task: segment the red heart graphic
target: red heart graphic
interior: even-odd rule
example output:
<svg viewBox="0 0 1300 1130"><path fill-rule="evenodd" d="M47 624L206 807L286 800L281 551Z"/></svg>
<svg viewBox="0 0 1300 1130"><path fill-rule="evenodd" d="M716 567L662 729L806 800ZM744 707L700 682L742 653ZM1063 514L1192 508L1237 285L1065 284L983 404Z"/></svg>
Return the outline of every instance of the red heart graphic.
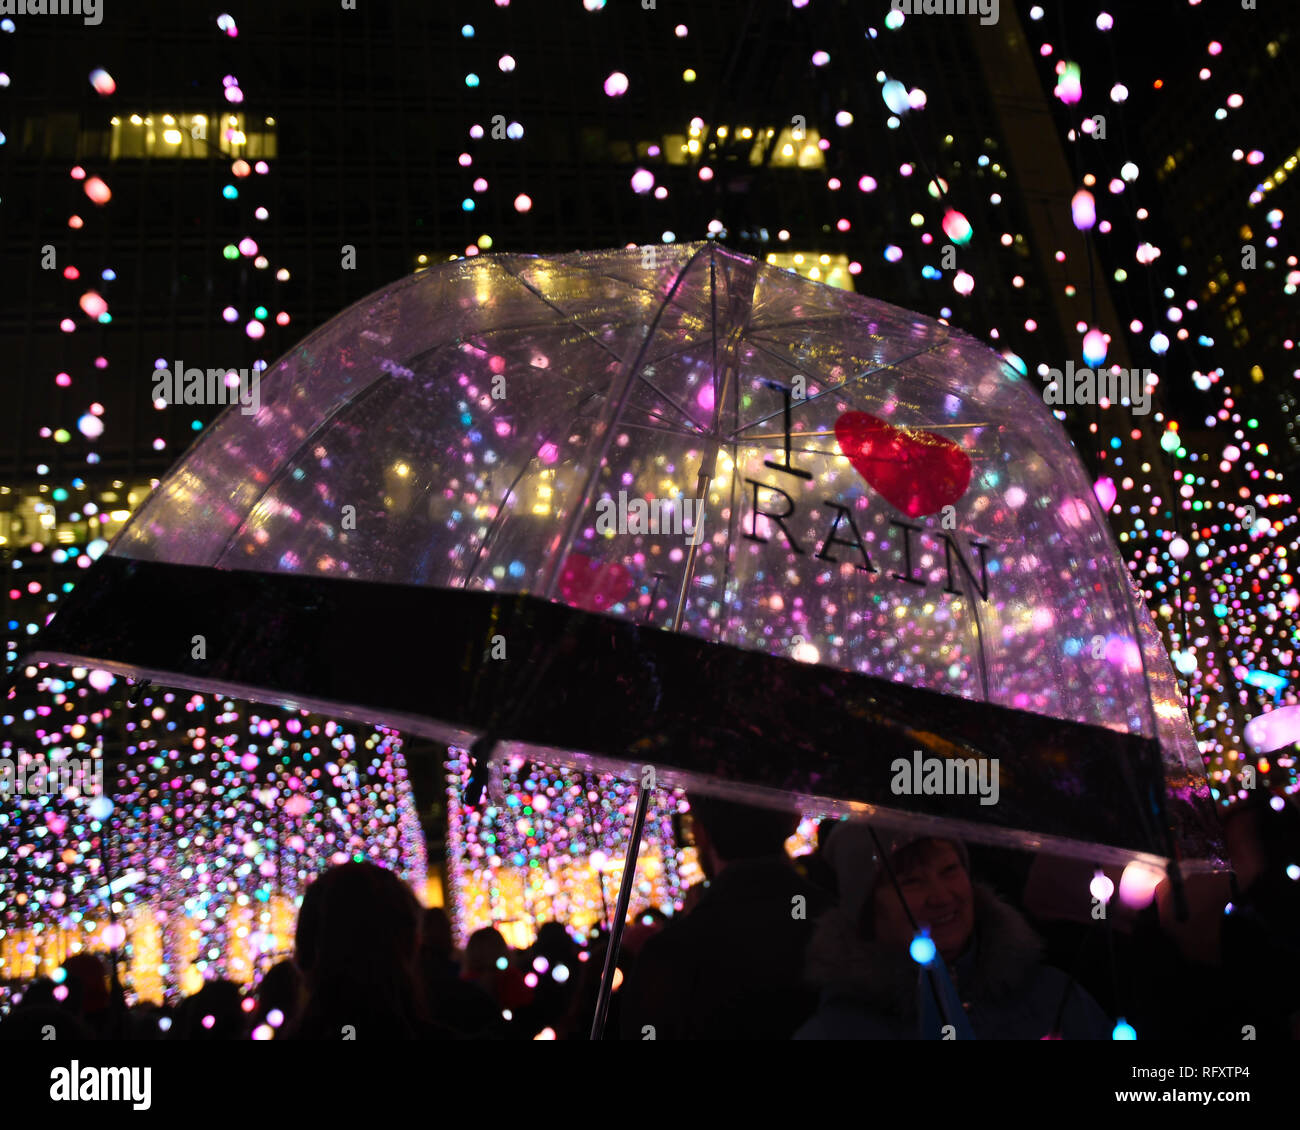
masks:
<svg viewBox="0 0 1300 1130"><path fill-rule="evenodd" d="M619 563L598 561L583 553L575 552L566 557L559 580L559 592L564 601L574 606L595 611L604 611L625 599L634 587L632 575Z"/></svg>
<svg viewBox="0 0 1300 1130"><path fill-rule="evenodd" d="M894 507L911 517L933 514L960 499L968 487L972 473L971 459L955 442L925 431L896 427L868 413L847 411L836 422L836 437L841 452L865 480Z"/></svg>

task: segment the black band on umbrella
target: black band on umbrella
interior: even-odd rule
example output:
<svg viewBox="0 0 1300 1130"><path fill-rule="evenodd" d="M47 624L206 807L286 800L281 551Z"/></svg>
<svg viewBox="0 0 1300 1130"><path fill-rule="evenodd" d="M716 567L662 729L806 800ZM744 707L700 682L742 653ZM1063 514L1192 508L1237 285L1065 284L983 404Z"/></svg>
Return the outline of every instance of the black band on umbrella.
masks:
<svg viewBox="0 0 1300 1130"><path fill-rule="evenodd" d="M724 645L522 595L357 582L316 576L237 571L139 561L105 555L74 591L35 642L32 658L106 666L171 685L325 710L463 743L490 733L492 741L533 745L540 761L560 751L576 751L595 767L654 765L662 784L717 783L841 802L1019 832L1028 845L1035 835L1164 856L1168 842L1159 802L1166 786L1156 743L1140 736L1055 719ZM894 795L890 764L917 752L946 759L998 759L999 802L985 806L972 795ZM1168 807L1172 818L1196 832L1194 805L1175 790ZM484 658L480 642L496 633L509 641L508 658ZM192 659L191 639L205 636L206 659Z"/></svg>

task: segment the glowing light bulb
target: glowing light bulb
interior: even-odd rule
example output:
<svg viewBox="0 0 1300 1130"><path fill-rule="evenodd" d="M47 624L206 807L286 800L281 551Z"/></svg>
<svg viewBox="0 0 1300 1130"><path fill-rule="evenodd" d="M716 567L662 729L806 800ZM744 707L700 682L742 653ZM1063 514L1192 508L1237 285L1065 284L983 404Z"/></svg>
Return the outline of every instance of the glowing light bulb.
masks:
<svg viewBox="0 0 1300 1130"><path fill-rule="evenodd" d="M1066 105L1073 105L1078 103L1082 98L1080 66L1076 63L1066 62L1059 66L1057 84L1053 94Z"/></svg>
<svg viewBox="0 0 1300 1130"><path fill-rule="evenodd" d="M1256 753L1268 753L1300 741L1300 705L1290 705L1278 708L1251 719L1246 725L1244 733L1247 742Z"/></svg>
<svg viewBox="0 0 1300 1130"><path fill-rule="evenodd" d="M1102 331L1094 327L1085 334L1082 346L1082 356L1088 366L1092 368L1097 368L1103 364L1107 356L1108 348L1105 336Z"/></svg>
<svg viewBox="0 0 1300 1130"><path fill-rule="evenodd" d="M1163 871L1146 863L1133 861L1126 866L1120 880L1119 895L1122 902L1127 906L1134 909L1140 909L1150 905L1154 897L1156 889L1164 877Z"/></svg>
<svg viewBox="0 0 1300 1130"><path fill-rule="evenodd" d="M111 191L105 182L100 177L90 177L84 182L83 189L86 195L96 204L101 206L107 203L112 197Z"/></svg>
<svg viewBox="0 0 1300 1130"><path fill-rule="evenodd" d="M882 86L882 96L889 109L896 115L901 115L911 109L911 104L907 89L903 83L896 80L889 80Z"/></svg>
<svg viewBox="0 0 1300 1130"><path fill-rule="evenodd" d="M969 243L972 237L972 228L968 220L961 212L954 209L948 209L943 217L942 226L945 233L956 245L963 246Z"/></svg>
<svg viewBox="0 0 1300 1130"><path fill-rule="evenodd" d="M910 944L909 951L911 957L917 964L925 966L933 962L937 954L937 947L926 931L922 929L922 932L916 935Z"/></svg>
<svg viewBox="0 0 1300 1130"><path fill-rule="evenodd" d="M1082 232L1092 229L1097 221L1095 199L1092 193L1086 189L1080 189L1074 195L1071 202L1072 219L1075 227Z"/></svg>
<svg viewBox="0 0 1300 1130"><path fill-rule="evenodd" d="M1115 888L1112 880L1102 871L1097 870L1090 882L1089 890L1093 897L1103 903L1108 903L1114 893Z"/></svg>
<svg viewBox="0 0 1300 1130"><path fill-rule="evenodd" d="M1097 480L1094 486L1094 492L1103 510L1109 512L1115 503L1117 496L1117 487L1111 478L1103 476Z"/></svg>

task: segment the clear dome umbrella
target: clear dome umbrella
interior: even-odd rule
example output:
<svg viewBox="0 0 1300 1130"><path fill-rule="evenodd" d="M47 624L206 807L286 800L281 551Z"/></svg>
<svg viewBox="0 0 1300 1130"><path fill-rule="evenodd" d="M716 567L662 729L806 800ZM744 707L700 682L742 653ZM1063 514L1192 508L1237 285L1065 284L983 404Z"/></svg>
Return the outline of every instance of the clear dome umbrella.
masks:
<svg viewBox="0 0 1300 1130"><path fill-rule="evenodd" d="M364 299L320 328L261 375L247 404L230 406L170 472L36 641L31 657L385 723L497 756L508 754L830 813L854 813L1008 846L1044 848L1101 862L1209 860L1219 853L1207 782L1169 661L1121 560L1085 469L1036 389L990 348L932 319L814 282L709 243L551 256L489 255L424 270ZM162 385L183 399L186 376Z"/></svg>

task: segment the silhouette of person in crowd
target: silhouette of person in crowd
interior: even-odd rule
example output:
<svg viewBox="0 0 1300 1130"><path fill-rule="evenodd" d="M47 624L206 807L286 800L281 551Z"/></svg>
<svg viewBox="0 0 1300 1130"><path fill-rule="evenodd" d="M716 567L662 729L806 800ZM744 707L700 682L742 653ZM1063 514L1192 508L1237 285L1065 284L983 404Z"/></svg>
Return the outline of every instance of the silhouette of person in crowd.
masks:
<svg viewBox="0 0 1300 1130"><path fill-rule="evenodd" d="M295 960L305 979L307 1000L290 1036L299 1039L450 1039L451 1033L428 1018L419 971L421 908L411 889L390 871L368 862L351 862L326 870L307 888L297 923Z"/></svg>
<svg viewBox="0 0 1300 1130"><path fill-rule="evenodd" d="M642 1039L652 1027L655 1039L788 1039L812 1010L817 999L802 981L804 950L812 935L812 922L827 904L823 893L804 879L785 852L785 842L798 827L798 813L754 807L712 797L691 795L690 802L696 847L709 884L690 913L677 917L644 943L629 973L619 1021L625 1039Z"/></svg>

